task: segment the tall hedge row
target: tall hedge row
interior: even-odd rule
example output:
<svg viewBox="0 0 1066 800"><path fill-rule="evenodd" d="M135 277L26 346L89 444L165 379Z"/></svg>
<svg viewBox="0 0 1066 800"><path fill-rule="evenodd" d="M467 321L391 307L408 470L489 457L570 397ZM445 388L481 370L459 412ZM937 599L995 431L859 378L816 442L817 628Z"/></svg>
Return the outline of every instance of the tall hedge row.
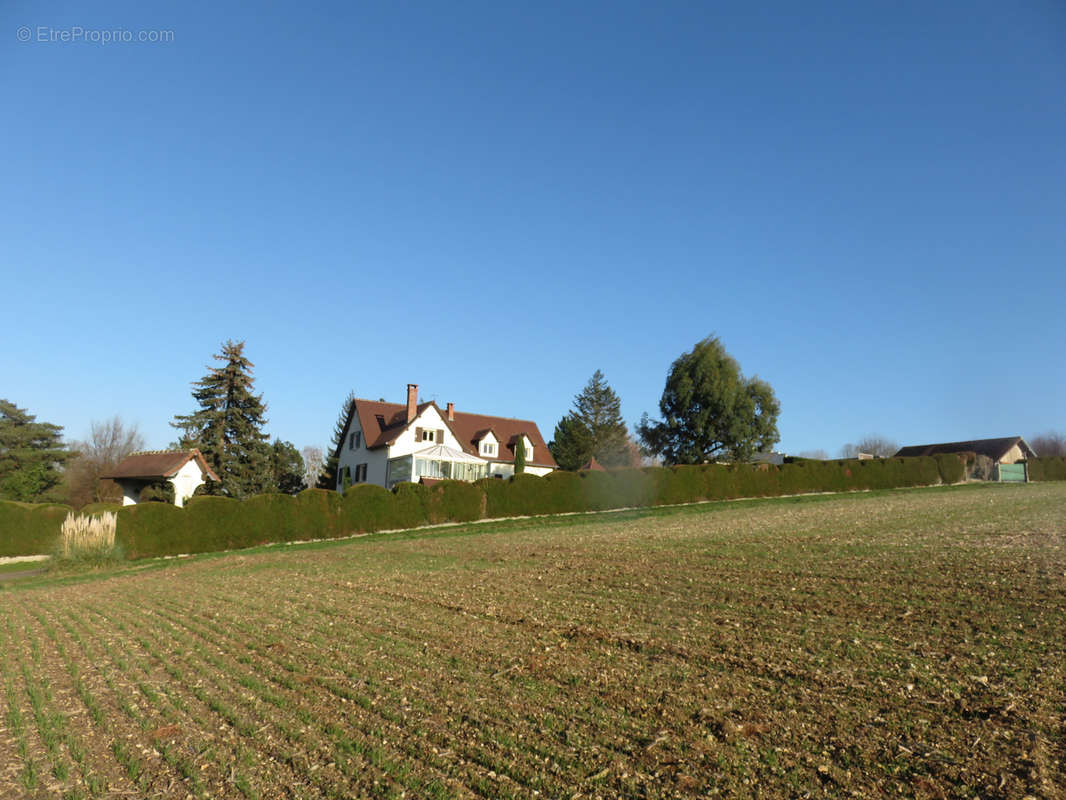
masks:
<svg viewBox="0 0 1066 800"><path fill-rule="evenodd" d="M543 478L523 473L509 480L487 479L474 483L443 481L430 487L403 483L392 491L366 484L350 487L343 495L327 490L310 489L297 495L260 495L241 501L217 497L195 497L182 509L158 502L120 508L117 537L129 558L226 550L278 542L328 538L444 522L685 503L697 501L956 483L964 477L964 462L956 456L931 457L828 461L799 460L785 465L711 465L579 472L555 472ZM51 550L68 507L0 502L0 555L43 553ZM1066 459L1038 459L1030 463L1034 480L1066 479Z"/></svg>
<svg viewBox="0 0 1066 800"><path fill-rule="evenodd" d="M1028 461L1029 476L1030 480L1038 481L1057 480L1066 480L1066 457L1043 457L1033 458Z"/></svg>
<svg viewBox="0 0 1066 800"><path fill-rule="evenodd" d="M62 522L71 510L69 506L54 504L34 504L11 501L0 501L0 557L46 554L52 550L56 544Z"/></svg>

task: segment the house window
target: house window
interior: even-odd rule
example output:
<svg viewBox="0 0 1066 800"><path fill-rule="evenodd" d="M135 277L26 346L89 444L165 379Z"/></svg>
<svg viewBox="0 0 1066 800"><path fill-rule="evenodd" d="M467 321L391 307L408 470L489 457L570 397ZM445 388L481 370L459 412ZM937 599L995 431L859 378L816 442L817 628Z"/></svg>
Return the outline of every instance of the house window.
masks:
<svg viewBox="0 0 1066 800"><path fill-rule="evenodd" d="M482 442L481 447L481 454L488 456L495 456L497 451L497 447L496 443L486 442Z"/></svg>
<svg viewBox="0 0 1066 800"><path fill-rule="evenodd" d="M354 432L350 434L349 441L349 449L352 450L359 448L361 444L361 432Z"/></svg>
<svg viewBox="0 0 1066 800"><path fill-rule="evenodd" d="M362 483L367 481L367 471L368 463L357 464L355 468L354 483Z"/></svg>
<svg viewBox="0 0 1066 800"><path fill-rule="evenodd" d="M422 429L422 442L435 442L435 435L436 431L431 429Z"/></svg>

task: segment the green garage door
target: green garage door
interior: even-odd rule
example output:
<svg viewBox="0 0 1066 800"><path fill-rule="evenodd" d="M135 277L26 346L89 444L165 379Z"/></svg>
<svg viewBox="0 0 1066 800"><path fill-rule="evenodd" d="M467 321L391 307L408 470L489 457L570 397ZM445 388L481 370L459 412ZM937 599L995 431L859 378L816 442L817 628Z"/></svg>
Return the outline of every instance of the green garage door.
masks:
<svg viewBox="0 0 1066 800"><path fill-rule="evenodd" d="M1026 482L1027 478L1026 471L1026 465L1024 462L1010 465L1002 464L998 465L998 480L1002 482Z"/></svg>

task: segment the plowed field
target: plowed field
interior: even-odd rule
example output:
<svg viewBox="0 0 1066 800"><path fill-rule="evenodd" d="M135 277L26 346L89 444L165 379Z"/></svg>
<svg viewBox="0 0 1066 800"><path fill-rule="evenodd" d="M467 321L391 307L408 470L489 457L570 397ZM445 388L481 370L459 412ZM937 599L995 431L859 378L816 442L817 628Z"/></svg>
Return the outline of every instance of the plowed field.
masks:
<svg viewBox="0 0 1066 800"><path fill-rule="evenodd" d="M717 504L671 510L514 522L178 561L81 580L0 584L0 797L433 798L657 798L707 796L1059 798L1066 788L1066 485L1036 484Z"/></svg>

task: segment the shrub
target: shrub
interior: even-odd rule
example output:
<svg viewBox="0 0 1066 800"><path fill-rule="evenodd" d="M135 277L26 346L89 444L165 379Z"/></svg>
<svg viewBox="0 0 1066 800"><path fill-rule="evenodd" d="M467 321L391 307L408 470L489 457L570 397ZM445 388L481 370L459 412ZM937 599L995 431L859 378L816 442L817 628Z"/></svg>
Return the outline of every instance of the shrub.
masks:
<svg viewBox="0 0 1066 800"><path fill-rule="evenodd" d="M394 494L380 486L367 484L359 484L345 491L342 500L340 519L341 523L341 534L363 533L403 527L404 516Z"/></svg>
<svg viewBox="0 0 1066 800"><path fill-rule="evenodd" d="M705 499L704 494L704 481L700 471L703 467L691 466L674 466L661 468L657 483L653 500L653 505L665 505L692 502Z"/></svg>
<svg viewBox="0 0 1066 800"><path fill-rule="evenodd" d="M110 502L94 502L86 505L80 509L80 513L85 514L99 514L105 512L119 512L123 507L122 503Z"/></svg>
<svg viewBox="0 0 1066 800"><path fill-rule="evenodd" d="M182 524L187 549L178 549L179 553L211 552L249 546L258 543L256 532L249 527L250 516L246 516L243 501L221 496L195 496L186 503L184 510L175 508L183 518Z"/></svg>
<svg viewBox="0 0 1066 800"><path fill-rule="evenodd" d="M194 548L197 543L192 541L187 521L190 517L189 508L183 509L168 504L151 503L126 506L118 512L116 540L130 559L195 552Z"/></svg>
<svg viewBox="0 0 1066 800"><path fill-rule="evenodd" d="M149 484L142 488L139 494L138 502L163 502L173 504L175 501L175 493L173 484L169 481L165 480L160 480Z"/></svg>
<svg viewBox="0 0 1066 800"><path fill-rule="evenodd" d="M621 496L627 505L644 507L650 505L654 486L651 478L652 468L642 468L637 467L617 470L612 473Z"/></svg>
<svg viewBox="0 0 1066 800"><path fill-rule="evenodd" d="M12 501L0 501L0 556L44 555L50 552L60 532L60 527L67 514L72 511L71 507L55 504L35 504Z"/></svg>
<svg viewBox="0 0 1066 800"><path fill-rule="evenodd" d="M294 517L297 540L332 538L339 535L339 521L342 496L335 491L311 488L300 492L295 499Z"/></svg>
<svg viewBox="0 0 1066 800"><path fill-rule="evenodd" d="M480 489L472 483L450 480L445 480L431 488L428 493L428 521L432 523L473 521L482 517L484 495Z"/></svg>
<svg viewBox="0 0 1066 800"><path fill-rule="evenodd" d="M240 530L229 547L248 547L270 543L295 541L303 535L296 519L297 503L294 496L280 493L271 493L251 496L241 501L238 516Z"/></svg>
<svg viewBox="0 0 1066 800"><path fill-rule="evenodd" d="M429 518L430 491L428 487L422 484L404 482L398 484L392 491L395 498L394 502L393 519L396 523L396 527L411 528L426 524Z"/></svg>
<svg viewBox="0 0 1066 800"><path fill-rule="evenodd" d="M491 478L482 479L476 483L486 494L486 517L506 517L532 515L541 513L543 494L546 490L542 485L544 479L528 473L523 473L503 480Z"/></svg>
<svg viewBox="0 0 1066 800"><path fill-rule="evenodd" d="M359 484L341 495L329 490L306 490L295 497L277 494L254 496L243 501L217 496L193 497L184 509L157 502L117 508L117 541L130 558L236 549L272 542L325 538L390 529L414 528L429 522L470 521L485 517L506 517L830 491L890 488L955 482L966 473L965 457L952 456L826 461L795 459L783 465L716 464L604 471L558 472L542 477L522 473L507 480L484 479L474 484L446 480L432 487L402 482L391 492L379 486ZM47 554L70 508L64 506L36 505L0 501L0 555ZM1043 458L1029 462L1032 480L1066 480L1066 458Z"/></svg>
<svg viewBox="0 0 1066 800"><path fill-rule="evenodd" d="M580 511L589 508L585 494L585 478L589 473L579 473L561 471L551 473L541 478L544 497L547 509L546 513L560 513Z"/></svg>
<svg viewBox="0 0 1066 800"><path fill-rule="evenodd" d="M1028 472L1030 480L1038 481L1059 480L1066 480L1066 457L1058 456L1031 458L1028 463Z"/></svg>
<svg viewBox="0 0 1066 800"><path fill-rule="evenodd" d="M966 470L965 458L959 454L940 454L933 457L937 460L939 474L942 483L947 484L952 484L961 482L965 478Z"/></svg>

